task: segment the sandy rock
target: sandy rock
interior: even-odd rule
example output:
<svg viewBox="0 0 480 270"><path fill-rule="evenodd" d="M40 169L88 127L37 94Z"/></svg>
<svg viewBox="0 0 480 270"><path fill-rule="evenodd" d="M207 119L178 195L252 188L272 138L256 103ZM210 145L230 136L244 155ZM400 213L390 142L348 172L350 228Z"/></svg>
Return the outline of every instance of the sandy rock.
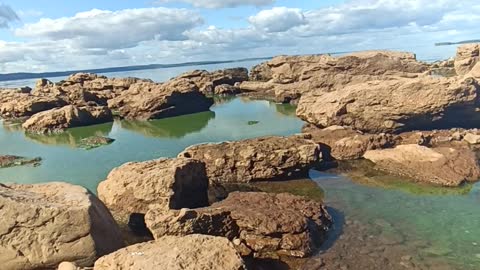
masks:
<svg viewBox="0 0 480 270"><path fill-rule="evenodd" d="M474 145L479 144L480 144L480 135L477 134L467 133L464 137L463 139L470 144Z"/></svg>
<svg viewBox="0 0 480 270"><path fill-rule="evenodd" d="M25 93L19 90L4 90L0 92L0 116L5 119L12 119L29 117L37 113L66 105L66 102L60 99L55 97L45 96L35 96L29 93Z"/></svg>
<svg viewBox="0 0 480 270"><path fill-rule="evenodd" d="M0 214L2 218L0 225L0 260L2 264L1 268L6 270L15 269L43 269L56 268L62 261L71 261L80 266L91 266L97 258L121 248L123 244L122 237L116 223L104 205L93 195L84 188L64 183L48 183L50 184L27 185L0 185Z"/></svg>
<svg viewBox="0 0 480 270"><path fill-rule="evenodd" d="M362 158L365 152L369 150L381 149L393 147L396 143L396 136L389 134L382 133L380 134L365 134L354 130L348 127L337 126L333 126L323 129L318 128L313 125L308 124L304 126L302 132L312 135L312 140L321 145L321 149L326 156L330 156L337 160L353 160Z"/></svg>
<svg viewBox="0 0 480 270"><path fill-rule="evenodd" d="M57 269L58 270L79 270L81 269L74 264L75 263L67 262L63 262L61 263L60 263Z"/></svg>
<svg viewBox="0 0 480 270"><path fill-rule="evenodd" d="M293 136L289 137L266 137L233 142L228 142L217 144L206 144L193 146L180 153L179 157L193 158L205 162L207 170L207 174L211 183L246 183L254 181L271 180L287 180L285 179L306 175L310 167L319 160L319 146L311 140L306 139L302 136Z"/></svg>
<svg viewBox="0 0 480 270"><path fill-rule="evenodd" d="M60 108L46 111L35 114L22 125L22 126L26 131L34 133L42 133L61 132L68 128L98 124L113 121L113 117L111 111L106 107L94 106L96 107L78 107L71 105Z"/></svg>
<svg viewBox="0 0 480 270"><path fill-rule="evenodd" d="M189 235L183 237L167 236L151 242L133 245L101 258L95 263L94 270L181 270L246 270L244 262L231 243L226 238L201 235Z"/></svg>
<svg viewBox="0 0 480 270"><path fill-rule="evenodd" d="M295 257L307 257L325 240L326 234L332 222L331 218L322 204L305 198L288 194L272 194L253 192L235 192L230 194L226 200L216 203L209 207L200 209L164 212L160 209L154 209L148 212L146 216L147 225L157 239L165 235L182 235L196 233L223 236L235 241L237 249L245 256L252 254L256 257L273 258L283 255Z"/></svg>
<svg viewBox="0 0 480 270"><path fill-rule="evenodd" d="M480 44L465 44L457 48L457 53L455 59L455 70L458 75L464 75L470 72L475 65L478 61L480 56Z"/></svg>
<svg viewBox="0 0 480 270"><path fill-rule="evenodd" d="M480 116L476 111L479 86L477 81L470 78L465 80L454 78L439 78L423 77L414 79L400 78L388 80L380 80L346 86L341 90L330 92L312 92L301 97L297 110L297 115L304 120L319 127L327 127L333 125L349 126L360 131L372 133L409 131L411 130L473 126Z"/></svg>
<svg viewBox="0 0 480 270"><path fill-rule="evenodd" d="M446 186L458 186L466 181L477 181L480 176L480 169L474 152L467 148L456 148L442 147L430 148L414 144L416 145L400 145L393 149L377 150L367 151L363 157L375 163L376 168L396 175L408 177L417 182L422 182Z"/></svg>
<svg viewBox="0 0 480 270"><path fill-rule="evenodd" d="M205 164L196 160L190 159L159 159L145 162L133 162L127 163L111 171L106 180L100 183L97 190L100 198L107 206L111 210L121 214L130 214L134 213L145 214L152 205L166 209L176 209L202 207L208 205L208 198L207 194L208 186L208 181L205 170Z"/></svg>
<svg viewBox="0 0 480 270"><path fill-rule="evenodd" d="M237 83L249 80L248 74L248 70L245 68L230 68L232 69L216 70L218 71L209 72L205 70L197 70L185 73L171 80L187 80L194 83L203 94L237 94L235 93L227 93L223 91L226 85L233 86ZM224 87L217 89L216 88L224 84Z"/></svg>
<svg viewBox="0 0 480 270"><path fill-rule="evenodd" d="M239 89L236 87L231 85L225 84L221 84L223 85L219 85L214 88L214 94L217 95L234 95L240 93Z"/></svg>
<svg viewBox="0 0 480 270"><path fill-rule="evenodd" d="M278 56L269 61L253 67L250 74L250 80L256 82L245 82L240 85L240 89L255 97L268 97L280 102L291 102L297 100L302 95L313 90L324 91L330 91L343 88L345 85L393 76L418 76L428 70L428 65L417 61L414 54L408 53L384 51L369 51L338 57L334 57L327 55L293 56Z"/></svg>
<svg viewBox="0 0 480 270"><path fill-rule="evenodd" d="M181 80L173 80L162 84L147 82L133 84L128 90L122 92L118 97L108 100L108 104L111 109L117 111L121 117L131 120L143 120L156 119L200 112L209 110L210 106L213 105L213 100L206 97L200 92L195 84L185 79Z"/></svg>

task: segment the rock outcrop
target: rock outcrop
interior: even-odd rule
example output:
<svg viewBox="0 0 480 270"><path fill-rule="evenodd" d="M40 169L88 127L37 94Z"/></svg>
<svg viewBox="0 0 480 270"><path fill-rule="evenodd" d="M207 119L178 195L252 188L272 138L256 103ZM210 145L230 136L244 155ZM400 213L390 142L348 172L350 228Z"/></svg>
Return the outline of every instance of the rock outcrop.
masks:
<svg viewBox="0 0 480 270"><path fill-rule="evenodd" d="M319 127L326 127L334 125L348 126L361 131L372 133L410 131L410 130L461 127L469 127L480 121L480 115L476 111L478 103L478 91L480 87L475 79L469 78L464 80L456 78L439 78L423 77L411 79L401 78L386 80L379 80L349 85L340 90L331 92L315 91L302 96L297 109L297 115L304 120Z"/></svg>
<svg viewBox="0 0 480 270"><path fill-rule="evenodd" d="M456 73L459 75L465 75L470 72L477 63L480 58L480 44L466 44L458 47L457 52L455 59L455 64L454 62Z"/></svg>
<svg viewBox="0 0 480 270"><path fill-rule="evenodd" d="M214 94L222 95L233 94L237 93L234 87L236 83L240 83L249 79L248 70L245 68L230 68L232 69L216 70L218 71L209 72L205 70L197 70L189 72L184 73L177 77L171 80L187 80L194 83L198 88L202 92L209 95ZM229 90L225 91L227 87Z"/></svg>
<svg viewBox="0 0 480 270"><path fill-rule="evenodd" d="M143 243L127 247L111 254L101 258L95 263L94 270L167 270L246 270L244 262L231 243L226 238L201 235L190 235L182 237L167 236L152 242Z"/></svg>
<svg viewBox="0 0 480 270"><path fill-rule="evenodd" d="M213 103L213 99L207 97L199 91L198 87L193 83L185 79L181 80L176 79L162 84L147 82L143 82L134 84L127 90L122 92L118 97L108 100L108 104L111 109L117 111L121 117L130 120L143 120L156 119L207 111Z"/></svg>
<svg viewBox="0 0 480 270"><path fill-rule="evenodd" d="M111 111L106 107L99 106L85 107L77 107L73 105L69 105L61 108L53 109L35 114L21 125L27 132L38 133L46 133L61 132L69 128L91 125L114 121Z"/></svg>
<svg viewBox="0 0 480 270"><path fill-rule="evenodd" d="M362 158L366 151L369 150L382 149L392 147L396 145L397 136L383 133L377 134L365 134L348 127L337 126L333 126L323 129L318 128L310 124L306 124L301 131L312 136L312 140L321 145L322 153L324 158L329 156L337 160L353 160Z"/></svg>
<svg viewBox="0 0 480 270"><path fill-rule="evenodd" d="M123 246L122 236L115 222L105 206L93 195L84 188L64 183L51 183L49 184L27 185L0 185L0 214L2 218L0 225L0 260L2 264L1 268L6 270L23 269L49 269L54 268L63 261L71 261L80 266L91 266L99 256L103 256L116 250Z"/></svg>
<svg viewBox="0 0 480 270"><path fill-rule="evenodd" d="M19 156L11 155L1 155L0 158L0 168L6 168L10 167L27 165L38 166L40 165L42 159L40 157L34 158L28 158Z"/></svg>
<svg viewBox="0 0 480 270"><path fill-rule="evenodd" d="M414 145L400 145L393 149L377 150L367 151L363 157L374 162L377 169L396 175L407 177L414 181L435 184L445 186L458 186L467 181L477 181L480 177L480 168L474 152L467 148L456 148L442 147L430 148L416 144Z"/></svg>
<svg viewBox="0 0 480 270"><path fill-rule="evenodd" d="M305 176L311 166L319 161L319 145L310 140L306 139L302 136L293 136L289 137L266 137L233 142L227 142L216 144L206 144L193 146L180 153L178 157L183 157L196 159L205 162L208 176L211 183L246 183L254 181L277 180L286 180L294 177Z"/></svg>
<svg viewBox="0 0 480 270"><path fill-rule="evenodd" d="M383 79L391 76L414 77L425 72L429 69L428 65L417 61L414 54L409 53L386 51L366 51L339 57L334 57L327 55L293 56L280 56L254 67L251 72L249 81L243 83L239 86L242 92L246 92L252 96L272 98L278 102L290 102L298 100L300 96L313 90L328 92L342 88L346 85L358 83L376 79Z"/></svg>
<svg viewBox="0 0 480 270"><path fill-rule="evenodd" d="M64 100L54 97L48 96L35 96L31 94L16 90L4 90L0 92L0 116L4 119L10 119L27 118L39 112L56 108L64 106L67 104Z"/></svg>
<svg viewBox="0 0 480 270"><path fill-rule="evenodd" d="M131 162L123 165L111 171L106 180L100 183L98 187L98 194L100 198L106 205L111 210L120 215L129 215L134 213L141 214L145 214L152 205L165 209L174 209L204 207L208 205L208 180L205 169L205 164L199 161L191 159L160 159L144 162Z"/></svg>
<svg viewBox="0 0 480 270"><path fill-rule="evenodd" d="M326 234L332 222L331 218L322 204L305 198L288 194L272 194L252 192L235 192L230 194L226 200L214 204L210 207L201 209L173 211L166 212L161 209L154 209L148 212L145 218L147 225L157 240L166 235L204 234L227 237L232 240L236 247L243 256L253 255L258 258L271 258L275 259L281 256L304 257L308 256L325 240Z"/></svg>

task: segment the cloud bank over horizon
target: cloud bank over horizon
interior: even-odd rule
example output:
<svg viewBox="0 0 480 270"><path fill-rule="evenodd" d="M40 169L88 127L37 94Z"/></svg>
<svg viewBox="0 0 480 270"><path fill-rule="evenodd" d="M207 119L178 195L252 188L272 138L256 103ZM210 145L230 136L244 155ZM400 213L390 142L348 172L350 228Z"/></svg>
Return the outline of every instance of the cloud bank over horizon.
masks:
<svg viewBox="0 0 480 270"><path fill-rule="evenodd" d="M56 70L161 63L175 63L187 61L235 59L270 56L278 54L301 54L372 49L416 50L416 46L431 45L435 42L479 38L477 26L480 21L480 4L472 0L459 1L447 0L430 1L424 0L408 0L404 1L382 0L333 1L330 5L307 8L298 1L248 0L200 0L157 0L150 7L126 8L115 10L96 8L78 11L69 15L47 17L43 11L27 11L42 16L30 22L22 22L17 14L26 14L25 10L14 11L9 5L0 5L0 27L11 36L0 41L0 72L34 71L38 72ZM235 16L225 16L225 7Z"/></svg>

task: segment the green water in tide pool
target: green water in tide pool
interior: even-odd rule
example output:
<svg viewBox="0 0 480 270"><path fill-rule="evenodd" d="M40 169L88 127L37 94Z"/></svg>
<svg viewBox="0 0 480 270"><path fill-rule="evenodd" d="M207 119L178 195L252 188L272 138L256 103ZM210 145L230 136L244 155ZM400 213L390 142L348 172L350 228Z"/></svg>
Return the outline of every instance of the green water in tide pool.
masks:
<svg viewBox="0 0 480 270"><path fill-rule="evenodd" d="M211 111L167 119L145 122L118 120L112 123L88 127L71 129L62 134L46 136L24 134L18 125L0 125L0 147L2 156L5 154L44 158L40 167L29 166L0 169L0 182L35 183L51 181L65 181L84 186L95 192L98 183L105 178L111 169L129 161L141 161L164 157L173 157L190 145L209 142L236 140L269 135L289 135L300 132L303 122L295 117L295 108L289 105L280 105L265 101L252 101L240 98L217 100ZM366 224L371 224L391 235L401 236L401 242L396 244L408 246L412 256L427 260L431 258L441 258L453 266L449 269L480 269L480 185L473 185L460 189L450 190L420 186L387 180L388 184L379 184L378 180L360 183L353 181L346 177L312 171L310 176L324 191L326 203L335 210L338 226L342 219L354 219ZM79 148L80 139L92 136L104 136L116 139L112 144L89 150ZM306 185L301 187L301 194L313 194L307 190L312 186ZM314 196L323 196L323 192L313 192Z"/></svg>

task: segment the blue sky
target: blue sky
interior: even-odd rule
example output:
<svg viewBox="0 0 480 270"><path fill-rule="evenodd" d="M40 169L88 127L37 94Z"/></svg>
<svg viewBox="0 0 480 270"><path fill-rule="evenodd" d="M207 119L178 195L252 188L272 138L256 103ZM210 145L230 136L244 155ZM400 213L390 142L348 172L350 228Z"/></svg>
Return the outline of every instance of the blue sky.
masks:
<svg viewBox="0 0 480 270"><path fill-rule="evenodd" d="M76 1L54 0L5 0L0 7L0 72L13 72L22 71L35 72L57 70L157 63L171 63L188 61L233 59L253 57L270 56L278 54L300 54L377 49L409 50L421 54L435 42L479 38L480 4L475 0L435 0L265 0L90 0Z"/></svg>

